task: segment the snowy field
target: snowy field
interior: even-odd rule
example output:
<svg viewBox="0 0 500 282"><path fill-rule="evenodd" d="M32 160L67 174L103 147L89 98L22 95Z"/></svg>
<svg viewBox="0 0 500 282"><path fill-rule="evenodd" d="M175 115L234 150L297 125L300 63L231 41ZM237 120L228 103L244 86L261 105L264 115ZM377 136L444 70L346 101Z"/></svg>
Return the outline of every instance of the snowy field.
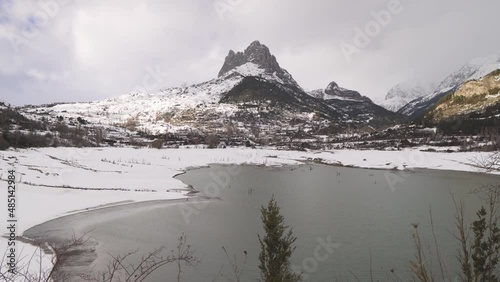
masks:
<svg viewBox="0 0 500 282"><path fill-rule="evenodd" d="M99 148L84 149L68 148L46 148L42 149L13 150L0 152L0 185L5 186L0 191L2 199L0 217L7 224L7 172L11 167L17 172L17 207L16 215L18 220L17 231L18 236L31 227L54 218L83 210L142 201L177 199L186 197L186 185L172 177L190 168L218 164L246 164L272 166L291 165L314 161L338 165L383 169L404 169L419 168L466 171L478 171L472 164L476 159L486 158L489 153L429 153L416 150L394 151L314 151L306 152L240 148L216 149L201 149L191 148L169 149ZM31 254L35 249L23 243L17 250L25 255ZM4 238L0 238L0 250L6 250L8 241Z"/></svg>

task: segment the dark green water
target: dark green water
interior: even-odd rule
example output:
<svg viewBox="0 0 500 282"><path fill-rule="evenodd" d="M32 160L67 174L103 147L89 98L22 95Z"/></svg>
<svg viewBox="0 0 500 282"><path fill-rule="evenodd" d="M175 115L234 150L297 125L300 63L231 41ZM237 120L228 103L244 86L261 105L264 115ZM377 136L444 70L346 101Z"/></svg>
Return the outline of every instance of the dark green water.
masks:
<svg viewBox="0 0 500 282"><path fill-rule="evenodd" d="M370 264L375 281L388 281L387 276L398 276L403 282L410 279L409 263L414 255L412 236L412 223L418 223L421 237L431 252L435 251L433 238L430 230L429 209L432 208L435 230L447 276L453 279L458 269L455 257L457 244L453 236L454 226L454 207L451 195L464 200L471 217L480 205L478 198L470 193L483 184L497 183L500 177L458 172L438 171L415 171L405 174L389 171L305 165L300 167L270 168L244 166L239 169L218 166L191 171L176 178L217 199L197 203L183 201L167 203L140 204L85 213L56 220L31 229L26 233L67 234L69 229L81 232L92 230L91 237L98 242L97 251L98 259L93 262L97 269L107 262L107 253L119 254L135 250L145 253L161 245L173 248L178 237L185 233L202 262L195 268L185 269L184 281L229 281L223 277L231 277L230 264L221 247L226 247L231 256L236 255L239 266L244 262L244 250L248 255L241 281L255 281L260 275L257 267L259 250L257 235L262 232L259 210L274 194L280 205L287 224L293 227L297 247L292 260L294 266L304 272L309 281L331 281L343 277L345 281L356 281L351 272L361 281L370 281ZM165 268L151 277L150 281L175 281L176 271L174 266ZM436 276L441 276L435 253L429 265L433 265ZM399 179L392 187L386 179ZM55 226L65 226L53 232Z"/></svg>

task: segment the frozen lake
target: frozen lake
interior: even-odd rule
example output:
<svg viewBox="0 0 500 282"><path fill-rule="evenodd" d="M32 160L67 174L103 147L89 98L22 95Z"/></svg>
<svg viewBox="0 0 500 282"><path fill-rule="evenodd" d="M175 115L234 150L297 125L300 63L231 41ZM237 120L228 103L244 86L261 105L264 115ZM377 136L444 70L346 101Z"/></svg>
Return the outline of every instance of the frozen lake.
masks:
<svg viewBox="0 0 500 282"><path fill-rule="evenodd" d="M109 258L108 253L121 254L136 250L145 253L163 245L174 249L178 237L184 233L202 261L195 269L185 269L184 281L227 281L223 276L230 277L230 265L221 247L226 247L231 257L236 254L240 266L244 258L244 250L249 254L242 281L254 281L259 278L258 263L259 247L257 234L262 234L260 209L274 194L281 207L286 223L293 228L297 247L292 260L293 264L304 271L310 281L329 281L341 277L354 281L353 272L360 281L370 281L370 255L374 280L386 281L388 276L396 275L404 281L409 281L409 261L413 258L412 223L419 223L419 229L423 242L434 252L434 241L430 230L429 209L432 208L436 235L439 242L441 254L450 277L454 277L458 267L455 260L458 245L453 236L454 220L454 207L451 194L465 201L470 219L481 204L471 192L483 184L497 183L500 178L495 176L458 172L418 170L409 173L316 165L305 165L296 167L270 168L248 166L232 167L217 166L193 170L176 178L215 198L209 201L195 202L185 200L166 202L141 203L87 212L56 219L30 229L24 234L31 236L43 234L48 240L61 240L75 233L90 232L92 239L85 255L64 270L69 272L84 271L89 263L97 269L103 266ZM176 269L172 266L163 269L150 277L149 281L175 281ZM322 248L322 242L332 242L330 250ZM438 274L437 259L433 256L434 273ZM321 259L315 258L315 250L321 247ZM221 175L231 175L227 182Z"/></svg>

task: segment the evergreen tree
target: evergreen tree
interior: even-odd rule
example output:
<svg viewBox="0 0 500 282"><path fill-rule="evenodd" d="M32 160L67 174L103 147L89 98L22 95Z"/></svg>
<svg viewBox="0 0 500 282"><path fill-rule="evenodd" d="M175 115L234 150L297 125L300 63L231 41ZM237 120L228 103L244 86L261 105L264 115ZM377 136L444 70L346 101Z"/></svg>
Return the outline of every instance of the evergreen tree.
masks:
<svg viewBox="0 0 500 282"><path fill-rule="evenodd" d="M296 241L296 237L293 236L292 229L284 224L284 218L280 213L280 208L277 204L273 194L272 198L269 202L267 208L261 206L261 216L265 233L264 239L258 236L261 248L261 252L259 256L260 263L259 268L261 271L261 277L264 282L292 282L301 281L301 275L292 273L289 260L295 248L291 245Z"/></svg>
<svg viewBox="0 0 500 282"><path fill-rule="evenodd" d="M497 274L500 256L500 230L495 219L491 214L489 215L483 206L477 213L478 219L472 223L472 230L474 234L474 238L472 246L472 257L474 273L476 277L476 281L485 282L491 282L500 281L500 279Z"/></svg>

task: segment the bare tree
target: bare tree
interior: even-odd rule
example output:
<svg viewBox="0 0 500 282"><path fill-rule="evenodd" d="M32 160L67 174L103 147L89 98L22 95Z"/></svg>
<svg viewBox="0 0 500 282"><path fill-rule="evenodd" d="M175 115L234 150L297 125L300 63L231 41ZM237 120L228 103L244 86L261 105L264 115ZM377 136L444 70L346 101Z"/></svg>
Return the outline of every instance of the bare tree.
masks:
<svg viewBox="0 0 500 282"><path fill-rule="evenodd" d="M487 157L476 158L472 160L472 165L481 170L482 171L487 172L500 171L500 152L496 152L491 154Z"/></svg>
<svg viewBox="0 0 500 282"><path fill-rule="evenodd" d="M234 279L226 277L227 280L233 282L240 282L241 280L241 276L245 268L247 260L247 253L248 252L244 251L244 260L241 266L238 263L236 254L235 256L234 254L233 259L231 259L225 247L222 247L225 254L227 258L231 265L232 274L234 275Z"/></svg>
<svg viewBox="0 0 500 282"><path fill-rule="evenodd" d="M416 276L418 281L425 282L433 282L434 280L430 267L427 264L426 258L424 252L424 247L421 241L420 236L418 230L418 224L412 224L413 228L414 228L412 236L414 240L416 253L415 256L415 260L411 261L411 270Z"/></svg>
<svg viewBox="0 0 500 282"><path fill-rule="evenodd" d="M13 273L7 271L8 267L3 259L0 263L0 278L7 282L21 281L32 282L36 281L39 282L43 281L47 282L55 280L58 281L63 281L66 279L65 274L59 273L61 266L65 264L73 249L83 245L88 241L87 233L86 233L79 237L74 236L65 243L58 245L51 243L44 244L42 239L40 238L35 239L34 243L37 248L30 256L20 256L20 257L17 263L16 271ZM53 255L50 262L53 265L49 268L44 267L44 260L46 257L43 250L44 248L52 251Z"/></svg>
<svg viewBox="0 0 500 282"><path fill-rule="evenodd" d="M458 260L460 264L462 275L462 281L473 282L473 274L470 257L469 236L469 230L465 221L465 208L463 202L458 203L453 196L455 208L455 222L458 235L455 235L455 237L460 243L458 255Z"/></svg>
<svg viewBox="0 0 500 282"><path fill-rule="evenodd" d="M165 266L172 263L176 263L178 271L177 276L177 281L180 281L183 272L182 266L194 267L199 263L199 259L195 256L195 252L187 242L187 237L183 234L179 239L176 249L169 252L166 251L166 247L162 246L145 255L141 256L137 263L130 263L129 261L134 255L138 254L138 250L122 255L115 256L111 255L112 259L104 270L96 273L85 273L76 275L84 281L103 282L114 282L123 281L138 282L143 281L153 273ZM62 266L67 263L69 258L74 250L84 245L90 238L85 234L79 237L73 236L73 238L66 243L60 245L48 244L54 253L52 260L52 267L48 269L43 268L43 246L40 240L37 241L37 250L29 257L21 257L18 263L18 271L14 274L10 274L7 269L5 260L0 261L0 277L2 281L9 282L21 281L30 282L66 281L70 279L69 275L60 271ZM35 271L33 265L35 262L38 264Z"/></svg>

